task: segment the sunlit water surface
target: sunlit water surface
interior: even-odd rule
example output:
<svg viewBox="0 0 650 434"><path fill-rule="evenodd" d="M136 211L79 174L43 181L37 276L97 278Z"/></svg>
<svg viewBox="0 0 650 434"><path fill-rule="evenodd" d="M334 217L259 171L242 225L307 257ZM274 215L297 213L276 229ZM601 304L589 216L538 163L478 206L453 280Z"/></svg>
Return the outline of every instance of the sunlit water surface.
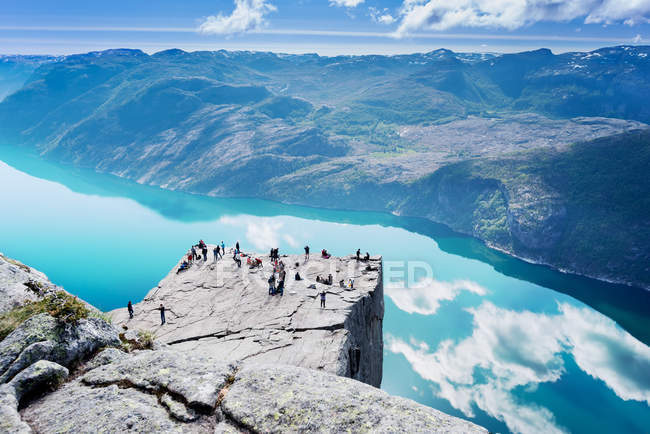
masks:
<svg viewBox="0 0 650 434"><path fill-rule="evenodd" d="M384 374L382 388L454 415L470 419L495 432L523 432L642 433L650 429L650 293L559 273L490 251L475 240L458 235L430 222L372 213L328 211L282 205L258 200L205 198L146 187L111 177L53 165L7 148L0 148L0 251L37 268L71 292L105 310L124 306L127 300L139 301L172 267L190 244L200 239L232 245L239 239L244 250L266 251L276 245L284 252L299 253L306 243L315 251L326 248L335 255L347 255L357 249L383 255L385 267ZM409 280L408 263L414 271Z"/></svg>

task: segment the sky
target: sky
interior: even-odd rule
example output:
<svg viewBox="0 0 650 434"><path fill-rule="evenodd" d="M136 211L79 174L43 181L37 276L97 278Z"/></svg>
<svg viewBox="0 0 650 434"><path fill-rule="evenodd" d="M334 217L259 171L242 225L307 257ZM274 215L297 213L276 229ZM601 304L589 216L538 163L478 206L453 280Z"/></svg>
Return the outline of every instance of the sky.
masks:
<svg viewBox="0 0 650 434"><path fill-rule="evenodd" d="M114 48L138 48L150 53L177 47L188 51L228 49L329 55L348 54L390 54L422 52L445 48L461 52L516 52L545 47L557 52L584 51L612 45L650 44L650 0L297 0L110 0L0 0L0 54L70 54Z"/></svg>

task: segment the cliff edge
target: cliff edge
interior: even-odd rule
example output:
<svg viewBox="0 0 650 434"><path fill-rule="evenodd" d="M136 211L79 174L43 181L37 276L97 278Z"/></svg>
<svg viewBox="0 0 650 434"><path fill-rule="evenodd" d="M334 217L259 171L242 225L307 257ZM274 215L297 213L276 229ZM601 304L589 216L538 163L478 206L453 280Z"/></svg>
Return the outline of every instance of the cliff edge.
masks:
<svg viewBox="0 0 650 434"><path fill-rule="evenodd" d="M226 361L281 364L321 370L362 381L377 387L381 385L383 352L382 322L384 312L381 257L371 257L369 261L358 261L354 258L322 257L319 253L306 260L303 255L283 255L279 258L285 265L286 277L284 295L269 295L267 280L274 268L268 255L251 254L244 257L240 268L232 258L232 252L215 262L212 252L214 246L208 246L208 260L195 260L188 270L177 272L184 258L141 302L134 305L134 318L130 319L126 308L110 312L114 324L118 327L125 326L129 329L153 331L158 341L184 352L208 354ZM161 326L159 307L163 303L167 322ZM246 263L248 258L260 259L263 265L253 267ZM320 294L326 292L325 308L320 308ZM317 282L317 278L327 279L332 274L332 284ZM297 272L302 280L295 280Z"/></svg>

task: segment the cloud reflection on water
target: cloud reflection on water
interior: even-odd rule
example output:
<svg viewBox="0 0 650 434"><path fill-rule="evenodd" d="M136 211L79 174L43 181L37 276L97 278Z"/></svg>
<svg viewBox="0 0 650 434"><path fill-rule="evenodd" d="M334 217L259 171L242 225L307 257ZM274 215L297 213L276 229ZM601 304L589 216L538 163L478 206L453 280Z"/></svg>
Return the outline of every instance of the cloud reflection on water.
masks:
<svg viewBox="0 0 650 434"><path fill-rule="evenodd" d="M557 424L550 410L531 403L524 404L515 396L514 389L532 391L541 383L558 381L565 372L563 353L572 355L578 367L592 377L601 380L621 399L641 401L650 404L650 348L617 326L615 322L593 310L564 303L558 305L558 314L535 313L527 311L517 312L498 307L487 301L478 307L466 309L473 317L473 334L458 342L445 340L431 353L426 343L387 336L387 346L390 351L404 356L420 376L436 385L436 394L469 417L474 416L475 406L506 424L512 432L564 432L563 428ZM411 302L404 300L404 294L400 292L402 306L417 305L422 294L415 290Z"/></svg>
<svg viewBox="0 0 650 434"><path fill-rule="evenodd" d="M435 314L439 308L442 301L450 301L456 298L460 292L466 291L480 295L484 295L487 293L486 289L474 282L467 280L459 280L451 282L438 281L431 278L425 278L408 288L398 284L386 286L385 292L400 309L409 313L415 313L425 315Z"/></svg>

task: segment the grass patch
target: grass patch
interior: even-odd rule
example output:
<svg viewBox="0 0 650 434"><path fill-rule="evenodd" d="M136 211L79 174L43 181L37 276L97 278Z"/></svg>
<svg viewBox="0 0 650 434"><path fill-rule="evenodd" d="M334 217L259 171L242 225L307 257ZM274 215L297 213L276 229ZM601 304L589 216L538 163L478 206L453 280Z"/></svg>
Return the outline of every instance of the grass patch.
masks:
<svg viewBox="0 0 650 434"><path fill-rule="evenodd" d="M120 333L119 338L121 342L121 348L123 351L128 353L135 350L152 350L154 345L155 337L154 331L146 330L137 330L137 339L130 339L126 337L126 333Z"/></svg>
<svg viewBox="0 0 650 434"><path fill-rule="evenodd" d="M10 311L0 315L0 340L4 339L7 335L14 331L18 326L31 317L38 314L46 313L64 323L73 323L83 318L87 318L91 313L87 306L77 298L63 291L59 291L53 294L50 294L37 301L28 301L22 305L15 308Z"/></svg>
<svg viewBox="0 0 650 434"><path fill-rule="evenodd" d="M90 310L88 316L91 317L98 318L104 321L109 324L112 324L112 320L111 316L107 313L96 310Z"/></svg>

